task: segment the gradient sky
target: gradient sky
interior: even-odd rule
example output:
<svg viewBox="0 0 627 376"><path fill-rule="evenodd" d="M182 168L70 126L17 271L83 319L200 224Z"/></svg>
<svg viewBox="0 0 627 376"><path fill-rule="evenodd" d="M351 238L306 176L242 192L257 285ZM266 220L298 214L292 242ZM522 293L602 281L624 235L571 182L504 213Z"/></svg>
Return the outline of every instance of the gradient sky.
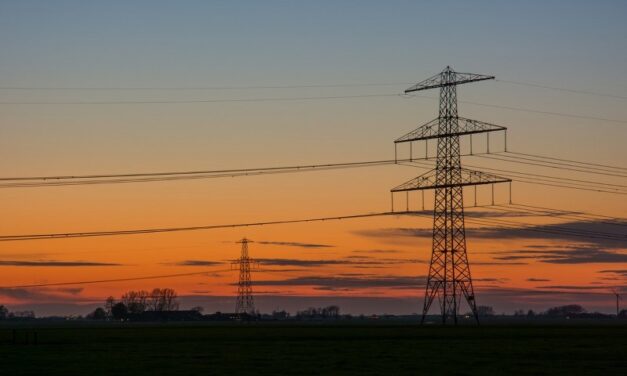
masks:
<svg viewBox="0 0 627 376"><path fill-rule="evenodd" d="M457 71L490 74L501 80L462 86L458 90L459 100L618 120L614 122L496 109L460 103L460 115L506 126L510 150L623 166L627 160L627 100L514 85L505 80L627 96L627 4L623 1L483 1L477 2L421 1L48 1L0 0L0 87L180 87L398 83L390 86L243 90L148 90L118 91L0 90L0 102L167 100L394 94L450 65ZM390 96L352 99L186 104L86 105L0 105L0 176L19 176L254 167L393 159L393 140L437 116L436 100ZM351 313L404 313L419 312L430 249L430 220L388 217L344 221L187 233L0 244L0 286L127 277L227 269L240 250L235 241L246 235L258 242L251 244L251 255L263 261L255 276L259 306L266 311L277 308L302 309L312 304L337 302ZM0 234L62 232L246 222L373 212L389 210L389 189L423 172L402 165L370 168L242 178L134 184L0 190ZM518 308L543 310L555 304L580 303L592 310L612 311L614 304L608 288L625 285L627 261L626 244L507 231L468 230L468 247L479 302L508 313ZM0 290L0 302L13 309L34 308L41 313L85 313L108 295L118 296L130 289L172 286L185 298L183 308L202 303L207 311L230 310L237 273L223 270L215 275L57 288ZM514 183L514 202L626 217L627 205L623 196ZM463 163L623 184L624 179L518 166L468 157ZM586 222L588 228L625 233L626 228ZM558 221L525 216L519 220L543 225ZM497 189L497 202L507 203L506 187ZM487 190L480 193L482 204L489 204ZM418 209L418 194L411 202ZM437 92L424 93L434 99Z"/></svg>

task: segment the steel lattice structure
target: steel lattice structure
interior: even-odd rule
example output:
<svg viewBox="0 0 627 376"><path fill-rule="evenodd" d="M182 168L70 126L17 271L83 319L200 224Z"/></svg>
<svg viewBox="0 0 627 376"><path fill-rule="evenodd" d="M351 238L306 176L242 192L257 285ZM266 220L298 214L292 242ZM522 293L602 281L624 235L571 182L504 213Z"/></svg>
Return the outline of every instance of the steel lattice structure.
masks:
<svg viewBox="0 0 627 376"><path fill-rule="evenodd" d="M241 250L241 256L234 264L239 265L239 274L238 293L235 312L239 315L245 314L249 314L251 315L255 313L254 301L253 296L251 274L251 266L255 261L249 257L248 247L248 243L253 242L246 238L244 238L236 243L242 243Z"/></svg>
<svg viewBox="0 0 627 376"><path fill-rule="evenodd" d="M451 318L456 325L462 295L468 304L478 324L478 317L475 297L467 252L464 216L463 187L512 181L512 180L481 172L462 168L460 154L460 135L491 132L505 130L505 127L458 117L456 85L495 78L491 76L455 72L448 66L444 71L407 89L405 93L435 88L440 88L439 111L438 118L396 140L395 143L410 142L420 140L437 139L437 153L435 169L392 189L392 193L413 190L435 189L435 198L433 219L432 252L426 287L422 319L423 323L435 298L439 301L443 325Z"/></svg>

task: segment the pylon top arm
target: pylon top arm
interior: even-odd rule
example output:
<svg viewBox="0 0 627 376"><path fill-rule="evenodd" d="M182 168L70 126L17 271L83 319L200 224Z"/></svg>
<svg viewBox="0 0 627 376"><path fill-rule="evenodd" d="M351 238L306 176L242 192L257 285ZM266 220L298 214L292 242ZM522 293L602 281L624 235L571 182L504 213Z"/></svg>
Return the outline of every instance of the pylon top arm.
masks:
<svg viewBox="0 0 627 376"><path fill-rule="evenodd" d="M444 71L418 83L405 90L405 93L407 93L424 90L467 83L492 79L496 78L493 76L483 75L479 74L454 72L449 66Z"/></svg>
<svg viewBox="0 0 627 376"><path fill-rule="evenodd" d="M459 182L448 184L437 183L436 176L437 172L435 169L427 172L392 189L391 192L396 192L442 188L489 184L511 182L511 179L478 171L461 168L461 179Z"/></svg>
<svg viewBox="0 0 627 376"><path fill-rule="evenodd" d="M427 123L395 140L394 143L400 143L421 140L425 140L444 137L457 136L488 132L503 131L507 129L506 127L461 117L458 117L458 132L441 133L440 131L443 127L439 126L441 118L437 118Z"/></svg>

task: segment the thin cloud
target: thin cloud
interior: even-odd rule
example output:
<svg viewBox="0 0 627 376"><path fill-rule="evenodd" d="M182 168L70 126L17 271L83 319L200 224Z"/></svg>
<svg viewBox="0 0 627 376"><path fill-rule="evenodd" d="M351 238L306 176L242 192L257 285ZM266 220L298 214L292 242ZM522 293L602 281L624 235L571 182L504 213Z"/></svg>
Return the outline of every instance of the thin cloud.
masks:
<svg viewBox="0 0 627 376"><path fill-rule="evenodd" d="M351 251L354 253L373 254L389 254L400 253L404 252L399 250L393 249L368 249L366 250L355 250Z"/></svg>
<svg viewBox="0 0 627 376"><path fill-rule="evenodd" d="M275 245L292 247L309 248L327 248L336 247L333 245L324 244L308 243L296 242L276 241L257 241L258 244L269 245Z"/></svg>
<svg viewBox="0 0 627 376"><path fill-rule="evenodd" d="M180 266L214 266L223 264L223 262L216 261L202 260L186 260L179 262L175 263L175 265Z"/></svg>
<svg viewBox="0 0 627 376"><path fill-rule="evenodd" d="M602 270L598 272L600 273L604 273L613 274L618 276L627 277L627 269L615 269L613 270Z"/></svg>
<svg viewBox="0 0 627 376"><path fill-rule="evenodd" d="M419 263L425 262L423 260L409 259L378 259L366 256L349 256L342 259L313 260L278 258L268 258L256 259L261 265L284 266L313 267L317 267L339 265L346 265L358 267L372 267L396 264Z"/></svg>
<svg viewBox="0 0 627 376"><path fill-rule="evenodd" d="M570 290L607 290L611 288L612 288L612 286L602 285L604 286L578 285L548 285L546 286L539 286L536 288L543 289L547 289Z"/></svg>
<svg viewBox="0 0 627 376"><path fill-rule="evenodd" d="M481 282L496 283L502 283L506 282L510 280L509 278L474 278L473 281Z"/></svg>
<svg viewBox="0 0 627 376"><path fill-rule="evenodd" d="M547 282L551 281L550 279L538 278L527 278L526 281L533 282Z"/></svg>
<svg viewBox="0 0 627 376"><path fill-rule="evenodd" d="M495 260L511 261L514 260L534 260L545 263L558 264L574 264L597 263L627 263L627 254L593 247L570 247L568 248L562 248L555 250L546 249L542 250L535 249L531 250L526 249L513 251L507 251L501 256L494 257Z"/></svg>
<svg viewBox="0 0 627 376"><path fill-rule="evenodd" d="M81 300L78 296L84 289L80 287L78 288L58 288L54 289L46 288L0 288L0 296L21 300L43 302L64 302L68 300L68 298L73 301L77 301ZM70 298L67 296L69 295L73 296Z"/></svg>
<svg viewBox="0 0 627 376"><path fill-rule="evenodd" d="M627 240L627 235L618 231L616 225L603 220L575 221L552 224L534 225L525 226L518 228L490 227L467 227L467 233L469 237L488 239L532 239L576 242L611 249L621 249ZM354 231L354 234L361 236L381 238L412 237L427 238L432 236L432 228L386 228ZM586 238L575 234L583 234L591 232L611 234L617 239L609 239L605 237L596 237L592 234ZM624 237L625 241L619 238Z"/></svg>
<svg viewBox="0 0 627 376"><path fill-rule="evenodd" d="M267 286L313 286L318 289L346 289L369 288L381 288L388 287L406 289L420 288L425 286L426 280L426 276L397 276L355 277L343 276L339 277L317 276L308 276L306 277L299 277L280 280L263 280L254 282L256 285Z"/></svg>
<svg viewBox="0 0 627 376"><path fill-rule="evenodd" d="M528 263L527 262L523 262L517 261L519 262L503 261L474 261L470 263L473 265L481 265L485 266L502 265L512 266L523 265L528 265ZM471 253L473 252L468 252Z"/></svg>

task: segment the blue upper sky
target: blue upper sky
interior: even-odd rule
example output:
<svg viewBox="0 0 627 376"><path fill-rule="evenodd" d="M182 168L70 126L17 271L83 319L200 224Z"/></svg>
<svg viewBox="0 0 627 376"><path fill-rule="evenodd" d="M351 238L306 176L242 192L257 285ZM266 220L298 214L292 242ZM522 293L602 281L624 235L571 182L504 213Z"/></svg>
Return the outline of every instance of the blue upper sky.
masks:
<svg viewBox="0 0 627 376"><path fill-rule="evenodd" d="M608 87L625 83L627 64L627 30L624 25L627 3L623 1L412 1L161 1L157 0L59 1L3 0L0 4L0 43L3 59L0 69L0 81L7 84L24 85L133 85L224 83L367 82L421 79L425 73L437 73L447 62L467 71L486 71L504 78L543 81L581 87Z"/></svg>

